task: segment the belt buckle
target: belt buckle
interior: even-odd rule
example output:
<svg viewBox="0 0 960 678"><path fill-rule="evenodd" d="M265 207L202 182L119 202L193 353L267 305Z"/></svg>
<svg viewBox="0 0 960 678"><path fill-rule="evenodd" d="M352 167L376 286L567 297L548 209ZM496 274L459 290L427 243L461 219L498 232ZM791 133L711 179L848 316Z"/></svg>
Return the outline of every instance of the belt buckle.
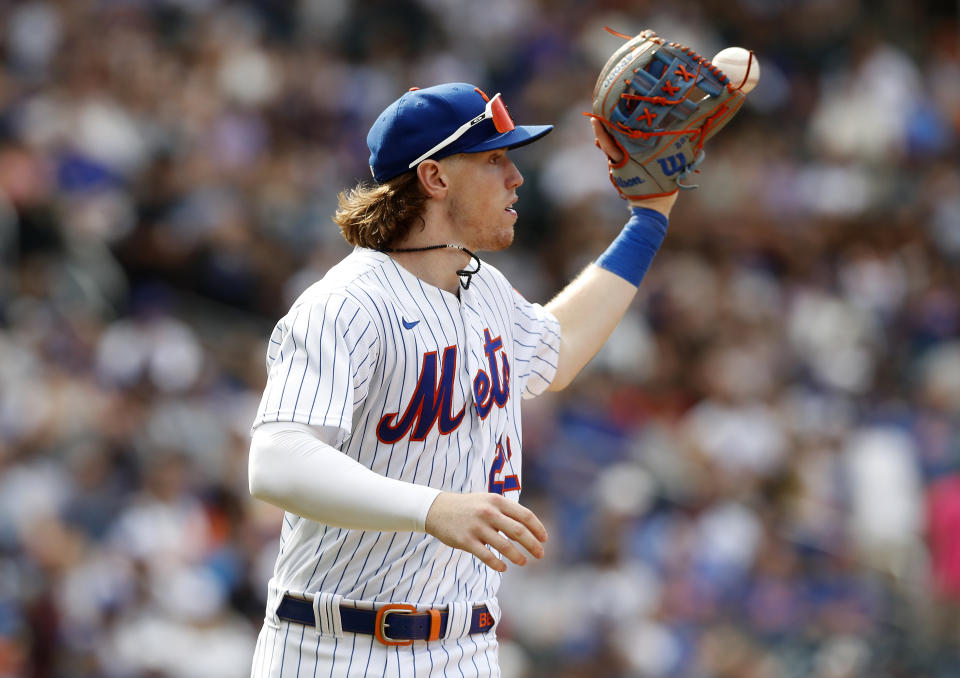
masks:
<svg viewBox="0 0 960 678"><path fill-rule="evenodd" d="M392 639L386 635L387 619L388 615L396 612L416 613L417 609L413 605L398 603L389 603L378 609L375 620L374 633L376 640L387 646L408 646L413 644L413 639L405 640L396 640Z"/></svg>

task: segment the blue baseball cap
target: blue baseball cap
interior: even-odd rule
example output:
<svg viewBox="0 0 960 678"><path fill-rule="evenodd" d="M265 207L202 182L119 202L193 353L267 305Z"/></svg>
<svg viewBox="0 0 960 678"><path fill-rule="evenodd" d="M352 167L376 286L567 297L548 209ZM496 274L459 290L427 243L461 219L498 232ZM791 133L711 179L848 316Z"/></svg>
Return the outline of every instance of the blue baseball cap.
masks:
<svg viewBox="0 0 960 678"><path fill-rule="evenodd" d="M409 165L454 133L466 123L484 114L489 99L478 87L465 83L449 83L432 87L408 91L386 108L377 119L367 135L367 143L371 153L369 161L372 175L378 183L382 183L411 169ZM428 156L433 159L439 159L459 153L488 151L500 148L513 148L533 142L553 130L553 125L517 126L503 133L497 131L493 118L487 118L471 127L459 138Z"/></svg>

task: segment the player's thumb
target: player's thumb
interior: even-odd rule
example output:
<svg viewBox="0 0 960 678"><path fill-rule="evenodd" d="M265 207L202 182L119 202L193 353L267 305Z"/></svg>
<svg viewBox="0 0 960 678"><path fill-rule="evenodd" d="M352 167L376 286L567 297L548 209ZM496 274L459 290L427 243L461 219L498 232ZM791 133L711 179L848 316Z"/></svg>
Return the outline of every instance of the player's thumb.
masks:
<svg viewBox="0 0 960 678"><path fill-rule="evenodd" d="M618 164L623 160L624 152L604 127L602 122L595 118L591 118L590 121L593 128L597 146L601 149L614 164Z"/></svg>

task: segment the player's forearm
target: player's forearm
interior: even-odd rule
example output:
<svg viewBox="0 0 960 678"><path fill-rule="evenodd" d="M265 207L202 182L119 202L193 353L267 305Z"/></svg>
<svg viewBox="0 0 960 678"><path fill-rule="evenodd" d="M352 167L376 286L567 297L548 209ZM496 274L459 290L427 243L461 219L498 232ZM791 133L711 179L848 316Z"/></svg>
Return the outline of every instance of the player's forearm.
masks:
<svg viewBox="0 0 960 678"><path fill-rule="evenodd" d="M299 423L262 424L255 430L251 444L249 464L249 482L251 494L257 498L309 519L337 527L383 531L424 531L427 513L440 490L381 476L321 440L314 429Z"/></svg>
<svg viewBox="0 0 960 678"><path fill-rule="evenodd" d="M549 390L560 390L566 387L606 342L631 303L642 279L666 232L667 219L676 195L631 204L646 209L636 210L620 235L596 263L589 266L546 307L560 322L562 335L558 368Z"/></svg>
<svg viewBox="0 0 960 678"><path fill-rule="evenodd" d="M637 288L622 278L592 263L546 307L557 319L561 326L561 337L560 356L556 374L548 390L554 391L564 389L603 346L626 311L637 292Z"/></svg>

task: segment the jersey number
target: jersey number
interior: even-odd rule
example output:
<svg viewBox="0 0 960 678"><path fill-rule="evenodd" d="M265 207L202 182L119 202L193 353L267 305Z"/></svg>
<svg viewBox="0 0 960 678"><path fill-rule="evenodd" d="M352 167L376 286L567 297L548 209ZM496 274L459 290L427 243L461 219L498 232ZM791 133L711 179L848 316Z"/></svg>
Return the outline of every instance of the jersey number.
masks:
<svg viewBox="0 0 960 678"><path fill-rule="evenodd" d="M511 459L512 455L512 451L509 437L506 437L506 452L502 442L498 442L496 448L497 453L491 468L489 475L489 492L502 495L506 492L511 491L519 491L521 488L517 475L515 474L504 476L502 480L498 479L507 460Z"/></svg>

